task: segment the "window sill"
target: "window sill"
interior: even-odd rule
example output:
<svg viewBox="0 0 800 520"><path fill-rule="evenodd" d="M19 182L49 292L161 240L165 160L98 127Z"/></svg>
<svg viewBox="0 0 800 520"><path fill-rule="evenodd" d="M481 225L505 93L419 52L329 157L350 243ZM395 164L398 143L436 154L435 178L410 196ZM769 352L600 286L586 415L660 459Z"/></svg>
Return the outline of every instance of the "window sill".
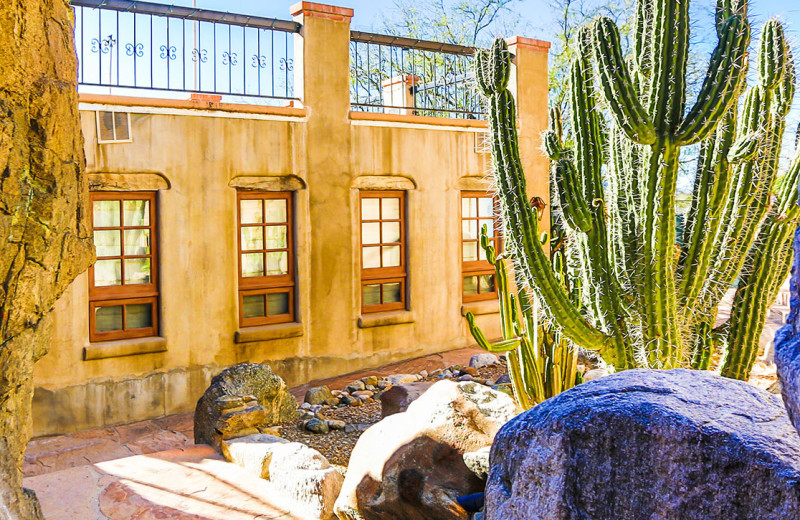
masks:
<svg viewBox="0 0 800 520"><path fill-rule="evenodd" d="M165 338L161 337L148 337L141 338L91 343L83 348L83 357L84 361L94 360L125 356L164 352L167 350L167 343Z"/></svg>
<svg viewBox="0 0 800 520"><path fill-rule="evenodd" d="M293 322L278 324L243 328L236 331L234 338L234 342L238 344L243 343L299 337L303 335L303 327L302 323Z"/></svg>
<svg viewBox="0 0 800 520"><path fill-rule="evenodd" d="M461 315L466 316L467 312L471 312L474 315L483 315L499 313L499 300L494 299L492 300L479 301L473 302L463 303L461 309Z"/></svg>
<svg viewBox="0 0 800 520"><path fill-rule="evenodd" d="M368 328L411 323L415 322L415 316L412 311L402 310L400 311L393 311L362 315L358 320L358 328Z"/></svg>

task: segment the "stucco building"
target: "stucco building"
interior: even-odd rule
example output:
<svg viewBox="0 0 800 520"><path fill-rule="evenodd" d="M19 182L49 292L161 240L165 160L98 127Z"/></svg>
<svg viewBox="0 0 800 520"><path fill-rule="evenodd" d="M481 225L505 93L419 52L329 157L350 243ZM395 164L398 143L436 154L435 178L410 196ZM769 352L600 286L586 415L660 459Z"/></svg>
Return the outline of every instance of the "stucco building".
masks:
<svg viewBox="0 0 800 520"><path fill-rule="evenodd" d="M231 102L235 81L229 77L228 90L203 87L203 64L193 68L195 89L168 87L169 97L142 97L133 89L92 90L89 86L124 85L127 56L136 60L143 37L126 35L127 21L96 32L98 53L92 54L91 34L77 36L82 67L96 59L116 59L105 81L102 69L95 82L84 69L81 110L97 263L74 282L53 312L53 345L35 369L34 435L47 435L191 411L211 378L224 367L244 361L268 363L289 385L473 344L463 316L471 309L486 333L500 334L492 276L477 247L477 231L482 224L494 226L488 169L490 157L482 147L487 123L460 103L434 112L413 99L424 91L425 74L399 74L380 84L381 100L356 100L352 71L357 45L378 45L443 55L442 67L456 56L469 60L468 49L444 46L437 51L426 42L375 40L378 36L350 31L350 9L303 2L291 9L294 21L270 30L258 19L214 19L215 13L187 16L172 12L166 26L176 39L175 19L185 28L181 42L162 51L168 66L178 67L183 56L183 74L221 48L204 49L203 24L232 31L271 31L290 43L283 68L278 68L291 95L279 106ZM515 66L512 85L518 95L520 139L531 195L547 199L548 165L539 148L547 117L547 43L518 37L509 40ZM76 3L77 31L88 31L94 1ZM139 73L155 64L159 50L151 23L149 61L139 61ZM251 64L246 42L237 53L228 39L228 60ZM260 39L251 65L260 71L263 65ZM140 11L134 25L148 15L160 23L161 15ZM194 30L192 45L185 29Z"/></svg>

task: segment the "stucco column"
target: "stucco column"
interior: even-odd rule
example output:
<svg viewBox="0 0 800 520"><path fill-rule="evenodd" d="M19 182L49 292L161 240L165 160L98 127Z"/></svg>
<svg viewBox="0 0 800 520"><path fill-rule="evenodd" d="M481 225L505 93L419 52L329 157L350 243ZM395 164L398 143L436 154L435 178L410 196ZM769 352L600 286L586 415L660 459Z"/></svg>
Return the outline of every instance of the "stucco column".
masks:
<svg viewBox="0 0 800 520"><path fill-rule="evenodd" d="M299 302L307 321L305 331L309 336L309 356L318 357L323 364L326 356L342 357L349 355L354 333L354 322L358 315L354 287L359 282L353 279L352 227L350 190L352 169L350 159L351 137L349 119L349 53L351 9L301 1L290 8L295 20L303 25L295 50L296 87L309 113L306 128L306 177L308 181L309 215L299 223L307 222L308 229L299 229L299 233L308 233L310 245L309 278L297 280L307 300Z"/></svg>
<svg viewBox="0 0 800 520"><path fill-rule="evenodd" d="M514 57L510 83L510 89L516 98L519 129L519 140L521 157L527 181L528 198L539 197L547 204L540 223L541 230L550 230L549 161L542 149L541 135L547 129L548 119L548 55L550 46L550 42L517 36L506 40Z"/></svg>

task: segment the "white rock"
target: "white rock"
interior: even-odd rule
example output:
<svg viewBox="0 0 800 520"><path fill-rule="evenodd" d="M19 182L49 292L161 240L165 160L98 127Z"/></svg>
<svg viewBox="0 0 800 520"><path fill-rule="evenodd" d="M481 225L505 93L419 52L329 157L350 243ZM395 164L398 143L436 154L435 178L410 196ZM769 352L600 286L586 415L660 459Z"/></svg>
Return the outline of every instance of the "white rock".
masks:
<svg viewBox="0 0 800 520"><path fill-rule="evenodd" d="M583 376L585 382L591 381L609 375L609 371L604 368L598 368L587 371Z"/></svg>
<svg viewBox="0 0 800 520"><path fill-rule="evenodd" d="M269 467L276 444L289 443L284 439L272 435L256 434L243 437L221 441L221 450L224 457L229 461L240 466L249 472L261 478L269 479Z"/></svg>

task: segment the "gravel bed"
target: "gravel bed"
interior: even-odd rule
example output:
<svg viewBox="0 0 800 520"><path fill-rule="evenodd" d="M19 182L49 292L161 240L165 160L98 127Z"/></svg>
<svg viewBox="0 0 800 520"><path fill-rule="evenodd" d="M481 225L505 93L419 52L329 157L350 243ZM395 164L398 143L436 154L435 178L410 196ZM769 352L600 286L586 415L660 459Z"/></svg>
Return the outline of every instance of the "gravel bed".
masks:
<svg viewBox="0 0 800 520"><path fill-rule="evenodd" d="M332 430L326 434L320 434L309 432L303 428L303 419L299 419L291 423L283 425L280 430L280 436L290 441L303 443L318 451L328 459L330 463L342 472L346 469L352 451L358 439L366 428L381 420L381 403L377 398L360 406L324 407L320 412L326 419L340 420L350 425L359 426L357 431ZM479 369L476 378L495 380L507 372L503 362ZM441 379L437 376L429 376L423 381L437 381ZM457 377L447 378L454 381Z"/></svg>

